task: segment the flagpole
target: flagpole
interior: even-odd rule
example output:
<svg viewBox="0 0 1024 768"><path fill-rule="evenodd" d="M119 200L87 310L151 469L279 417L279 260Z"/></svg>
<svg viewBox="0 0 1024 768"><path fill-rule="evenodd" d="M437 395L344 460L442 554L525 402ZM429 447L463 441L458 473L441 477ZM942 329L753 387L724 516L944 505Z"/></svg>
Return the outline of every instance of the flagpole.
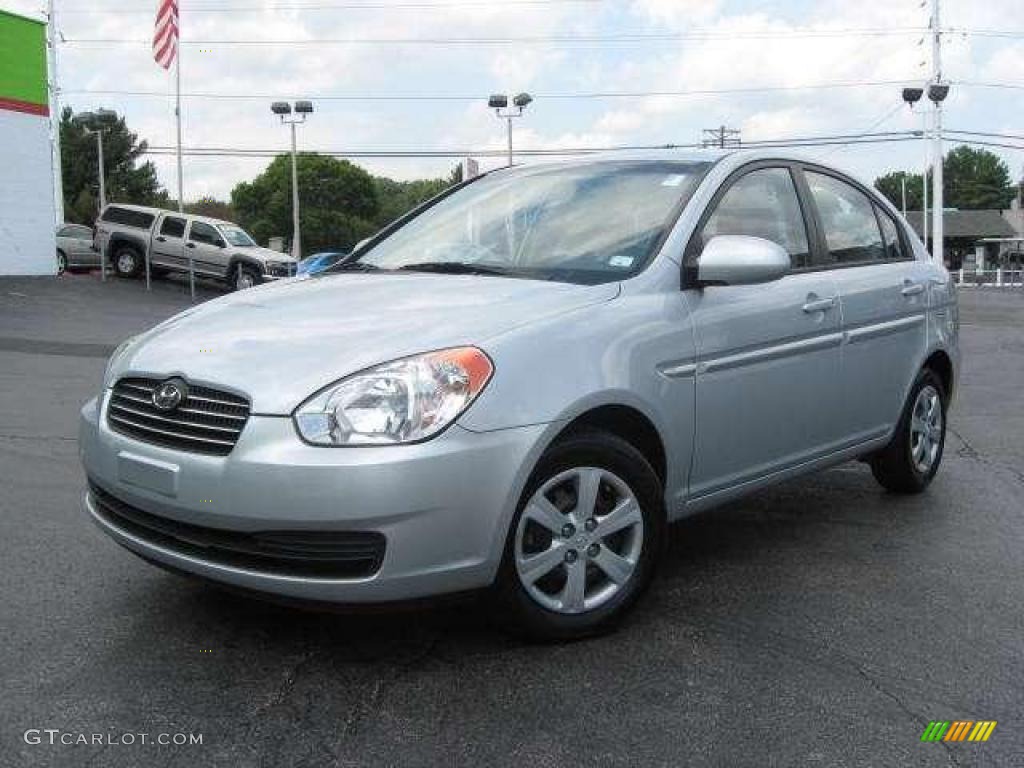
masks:
<svg viewBox="0 0 1024 768"><path fill-rule="evenodd" d="M181 49L180 14L178 20L178 37L176 44L175 68L176 72L176 99L175 106L177 143L176 144L177 166L178 210L180 214L184 212L182 153L181 89ZM195 301L195 284L194 261L190 252L189 259L189 280L191 301Z"/></svg>

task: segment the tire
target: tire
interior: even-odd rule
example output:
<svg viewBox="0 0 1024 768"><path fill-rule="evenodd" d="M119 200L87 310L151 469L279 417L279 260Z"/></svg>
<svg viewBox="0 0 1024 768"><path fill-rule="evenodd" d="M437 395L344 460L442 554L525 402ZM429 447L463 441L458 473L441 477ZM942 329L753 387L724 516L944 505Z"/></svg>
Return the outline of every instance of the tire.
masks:
<svg viewBox="0 0 1024 768"><path fill-rule="evenodd" d="M232 269L231 275L229 281L231 287L233 291L244 290L260 284L260 276L252 267L241 264L236 264Z"/></svg>
<svg viewBox="0 0 1024 768"><path fill-rule="evenodd" d="M57 270L57 276L64 275L67 271L68 267L66 254L62 250L57 250L56 254Z"/></svg>
<svg viewBox="0 0 1024 768"><path fill-rule="evenodd" d="M611 630L633 606L651 582L664 542L665 515L662 485L652 467L633 445L607 432L586 430L562 438L547 449L528 480L508 533L504 554L495 586L496 618L510 631L538 641L567 641L595 635ZM585 482L597 499L591 510L577 512L580 485ZM605 568L615 571L617 578L611 578ZM621 510L615 517L609 512Z"/></svg>
<svg viewBox="0 0 1024 768"><path fill-rule="evenodd" d="M933 479L940 465L944 448L946 433L947 394L939 376L932 369L925 368L918 375L911 389L892 440L886 447L872 457L870 464L874 477L885 488L893 493L912 494L923 492Z"/></svg>
<svg viewBox="0 0 1024 768"><path fill-rule="evenodd" d="M143 257L135 246L128 245L116 245L113 251L113 265L115 273L120 277L125 278L134 278L138 276L142 270L144 265Z"/></svg>

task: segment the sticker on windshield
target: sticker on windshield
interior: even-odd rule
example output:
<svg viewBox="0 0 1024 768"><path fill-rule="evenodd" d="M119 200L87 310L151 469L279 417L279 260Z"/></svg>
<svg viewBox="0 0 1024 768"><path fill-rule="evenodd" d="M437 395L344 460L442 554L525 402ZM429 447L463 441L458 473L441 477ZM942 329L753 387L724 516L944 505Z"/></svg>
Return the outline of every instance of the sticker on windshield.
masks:
<svg viewBox="0 0 1024 768"><path fill-rule="evenodd" d="M635 259L629 256L616 255L611 257L608 264L612 267L621 268L631 268Z"/></svg>
<svg viewBox="0 0 1024 768"><path fill-rule="evenodd" d="M662 186L671 187L677 187L682 184L686 177L684 174L674 174L665 178L662 183Z"/></svg>

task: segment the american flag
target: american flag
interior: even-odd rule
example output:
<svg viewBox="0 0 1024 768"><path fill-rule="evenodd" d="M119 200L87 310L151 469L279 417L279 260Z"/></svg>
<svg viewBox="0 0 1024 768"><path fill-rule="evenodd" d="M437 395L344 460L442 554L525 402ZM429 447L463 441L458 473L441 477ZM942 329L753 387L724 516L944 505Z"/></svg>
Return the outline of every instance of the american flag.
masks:
<svg viewBox="0 0 1024 768"><path fill-rule="evenodd" d="M153 53L155 61L164 69L168 69L173 62L177 53L178 39L178 7L177 0L158 0L158 6L153 41Z"/></svg>

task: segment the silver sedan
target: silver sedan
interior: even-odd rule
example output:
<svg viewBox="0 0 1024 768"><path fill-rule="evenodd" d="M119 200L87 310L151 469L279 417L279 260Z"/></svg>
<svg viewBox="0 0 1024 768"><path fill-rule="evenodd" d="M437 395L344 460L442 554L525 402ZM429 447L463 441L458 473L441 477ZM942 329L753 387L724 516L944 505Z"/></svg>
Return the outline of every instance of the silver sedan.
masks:
<svg viewBox="0 0 1024 768"><path fill-rule="evenodd" d="M884 197L843 173L808 161L744 152L711 156L665 153L503 169L458 186L369 240L329 271L209 301L121 344L108 364L100 395L81 410L80 447L89 485L84 501L90 515L116 542L157 565L259 593L320 602L376 603L486 588L498 617L535 637L568 639L608 629L628 611L651 581L668 524L778 481L854 459L866 461L881 485L897 493L923 492L939 468L959 362L957 305L951 279Z"/></svg>

